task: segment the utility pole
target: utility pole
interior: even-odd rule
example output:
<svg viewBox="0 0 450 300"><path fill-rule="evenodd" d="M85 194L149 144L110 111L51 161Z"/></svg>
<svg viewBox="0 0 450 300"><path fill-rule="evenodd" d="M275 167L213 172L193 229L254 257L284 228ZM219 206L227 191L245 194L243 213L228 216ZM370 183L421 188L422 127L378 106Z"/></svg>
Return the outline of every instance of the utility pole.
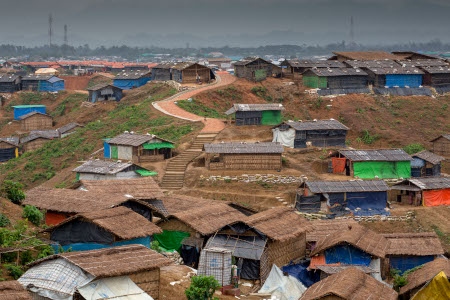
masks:
<svg viewBox="0 0 450 300"><path fill-rule="evenodd" d="M351 41L350 41L352 45L354 42L354 21L353 16L351 16L350 23L350 37Z"/></svg>
<svg viewBox="0 0 450 300"><path fill-rule="evenodd" d="M53 18L51 13L50 12L48 21L49 23L48 33L49 35L49 45L51 48L52 44L52 33L53 35L52 28Z"/></svg>
<svg viewBox="0 0 450 300"><path fill-rule="evenodd" d="M67 24L65 24L64 27L64 45L67 46L68 44L67 28Z"/></svg>

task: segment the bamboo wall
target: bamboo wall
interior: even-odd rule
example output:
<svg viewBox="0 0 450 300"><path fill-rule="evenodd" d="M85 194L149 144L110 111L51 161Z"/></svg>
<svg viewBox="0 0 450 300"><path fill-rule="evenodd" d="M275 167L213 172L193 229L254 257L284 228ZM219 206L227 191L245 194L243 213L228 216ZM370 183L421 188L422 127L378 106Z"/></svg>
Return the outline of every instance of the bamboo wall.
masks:
<svg viewBox="0 0 450 300"><path fill-rule="evenodd" d="M169 231L179 231L188 232L190 235L195 237L197 232L192 228L183 222L177 219L173 218L172 218L167 221L162 221L157 224L161 229Z"/></svg>
<svg viewBox="0 0 450 300"><path fill-rule="evenodd" d="M210 73L210 69L206 67L202 67L196 64L193 65L193 66L186 68L182 71L182 83L196 83L197 81L197 73L200 77L200 81L203 82L208 83L211 79Z"/></svg>
<svg viewBox="0 0 450 300"><path fill-rule="evenodd" d="M450 157L450 140L447 139L443 137L440 137L433 142L433 153L446 157Z"/></svg>
<svg viewBox="0 0 450 300"><path fill-rule="evenodd" d="M52 117L44 115L38 114L36 114L22 120L21 121L21 130L26 131L36 130L47 129L51 129L53 125L53 122Z"/></svg>
<svg viewBox="0 0 450 300"><path fill-rule="evenodd" d="M8 143L2 141L1 143L0 141L0 149L5 149L16 148L16 146L14 146Z"/></svg>
<svg viewBox="0 0 450 300"><path fill-rule="evenodd" d="M45 143L49 141L50 140L42 138L38 138L36 139L31 141L24 144L23 148L24 152L31 151L41 148Z"/></svg>
<svg viewBox="0 0 450 300"><path fill-rule="evenodd" d="M230 169L231 170L280 170L282 166L281 154L276 153L274 154L220 154L220 162L211 162L211 156L212 155L208 154L206 160L206 167L210 170Z"/></svg>
<svg viewBox="0 0 450 300"><path fill-rule="evenodd" d="M154 270L130 274L128 275L131 280L145 292L150 295L153 299L157 300L159 299L160 281L160 269L158 268Z"/></svg>

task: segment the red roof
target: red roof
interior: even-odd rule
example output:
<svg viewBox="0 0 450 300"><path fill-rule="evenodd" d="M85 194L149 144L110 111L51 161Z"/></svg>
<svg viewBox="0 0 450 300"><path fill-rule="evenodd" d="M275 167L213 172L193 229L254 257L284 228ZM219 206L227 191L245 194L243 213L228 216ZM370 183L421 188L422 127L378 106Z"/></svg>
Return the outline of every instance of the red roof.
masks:
<svg viewBox="0 0 450 300"><path fill-rule="evenodd" d="M317 266L339 266L340 264L341 263L327 264L325 259L325 255L319 255L311 258L311 259L309 267L311 269L317 269Z"/></svg>

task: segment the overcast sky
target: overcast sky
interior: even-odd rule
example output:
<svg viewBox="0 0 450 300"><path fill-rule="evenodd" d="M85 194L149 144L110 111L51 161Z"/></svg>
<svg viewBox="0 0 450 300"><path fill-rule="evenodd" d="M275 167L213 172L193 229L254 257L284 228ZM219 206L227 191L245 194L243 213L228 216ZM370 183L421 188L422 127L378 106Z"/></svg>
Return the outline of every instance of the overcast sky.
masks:
<svg viewBox="0 0 450 300"><path fill-rule="evenodd" d="M52 12L53 20L54 42L60 45L63 41L63 26L67 23L69 44L76 46L86 43L95 46L102 44L109 46L114 45L149 46L156 45L185 47L187 42L191 47L208 46L243 46L267 44L325 44L333 42L350 41L350 16L354 18L355 42L366 44L404 42L414 41L425 42L438 38L446 42L450 41L450 0L158 0L0 0L2 4L0 11L0 43L10 43L18 45L42 45L48 42L48 16Z"/></svg>

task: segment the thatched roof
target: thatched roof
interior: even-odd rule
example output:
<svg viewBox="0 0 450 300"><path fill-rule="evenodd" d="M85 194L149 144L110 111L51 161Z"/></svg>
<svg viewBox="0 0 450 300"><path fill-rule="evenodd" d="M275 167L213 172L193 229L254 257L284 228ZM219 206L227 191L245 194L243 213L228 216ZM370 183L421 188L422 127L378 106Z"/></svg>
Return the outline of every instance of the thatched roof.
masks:
<svg viewBox="0 0 450 300"><path fill-rule="evenodd" d="M62 258L70 262L79 267L86 272L98 278L112 277L133 274L140 272L153 270L172 263L172 261L164 256L142 245L128 245L104 249L87 251L73 252L68 252L50 256L34 262L28 265L31 267L45 261L49 261L58 258Z"/></svg>
<svg viewBox="0 0 450 300"><path fill-rule="evenodd" d="M210 200L194 197L176 194L176 195L165 196L161 198L165 207L170 214L174 214L180 212L192 209L200 208L206 206L214 204L213 200Z"/></svg>
<svg viewBox="0 0 450 300"><path fill-rule="evenodd" d="M349 244L365 252L374 256L384 258L388 247L388 240L381 235L374 232L367 228L360 225L351 225L346 229L335 233L335 234L328 236L328 238L321 241L312 252L311 256L321 253L325 250L341 244Z"/></svg>
<svg viewBox="0 0 450 300"><path fill-rule="evenodd" d="M348 268L340 272L332 275L316 283L306 290L306 291L299 300L312 300L325 299L326 297L333 296L341 298L339 299L358 300L396 300L399 294L385 284L366 274L362 271L356 268Z"/></svg>
<svg viewBox="0 0 450 300"><path fill-rule="evenodd" d="M73 213L90 212L112 207L128 200L128 198L122 194L115 194L93 191L88 191L65 189L54 189L39 187L26 191L26 197L23 203L25 205L32 205L38 208L52 211L68 213Z"/></svg>
<svg viewBox="0 0 450 300"><path fill-rule="evenodd" d="M335 219L331 220L321 220L311 221L309 225L310 229L306 235L306 241L314 241L320 243L322 240L334 235L335 233L347 230L349 226L358 226L357 222L351 219Z"/></svg>
<svg viewBox="0 0 450 300"><path fill-rule="evenodd" d="M271 239L277 241L285 241L297 237L309 229L309 224L306 219L296 213L293 209L285 207L277 207L249 216L245 221L246 224L262 233Z"/></svg>
<svg viewBox="0 0 450 300"><path fill-rule="evenodd" d="M435 260L425 264L419 269L409 274L407 278L407 284L400 288L400 295L401 295L426 283L434 278L439 272L444 271L445 274L450 274L450 261L445 258L437 258Z"/></svg>
<svg viewBox="0 0 450 300"><path fill-rule="evenodd" d="M85 189L91 192L106 193L114 194L129 195L135 198L146 199L152 199L157 198L159 199L164 196L161 189L152 177L141 177L143 178L138 178L118 180L82 180L80 181L84 189Z"/></svg>
<svg viewBox="0 0 450 300"><path fill-rule="evenodd" d="M385 255L408 255L417 256L440 255L444 254L444 250L439 239L436 233L432 232L425 233L405 233L383 234L384 237L388 239L389 245Z"/></svg>
<svg viewBox="0 0 450 300"><path fill-rule="evenodd" d="M239 221L243 220L247 217L237 210L225 203L215 203L217 204L203 205L200 207L190 209L172 214L169 218L175 218L179 220L203 235L207 235L212 234L227 225Z"/></svg>
<svg viewBox="0 0 450 300"><path fill-rule="evenodd" d="M144 217L128 208L121 206L114 208L78 214L65 220L57 225L47 229L45 231L51 232L60 227L75 220L81 220L95 224L106 231L111 233L123 240L127 240L142 237L150 236L154 234L162 233L162 230Z"/></svg>
<svg viewBox="0 0 450 300"><path fill-rule="evenodd" d="M31 300L32 298L30 294L28 292L19 282L15 281L4 281L0 282L0 299L5 300Z"/></svg>

